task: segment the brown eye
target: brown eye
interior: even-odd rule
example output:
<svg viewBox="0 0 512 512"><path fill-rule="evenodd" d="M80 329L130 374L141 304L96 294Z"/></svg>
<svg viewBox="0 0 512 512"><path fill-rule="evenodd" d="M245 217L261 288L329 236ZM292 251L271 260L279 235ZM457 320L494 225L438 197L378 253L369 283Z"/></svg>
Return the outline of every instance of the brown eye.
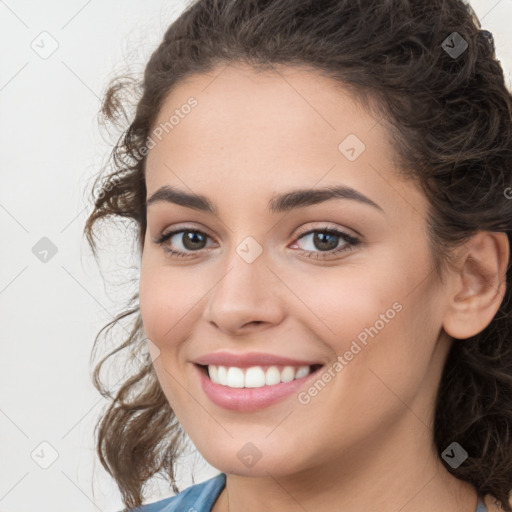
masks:
<svg viewBox="0 0 512 512"><path fill-rule="evenodd" d="M179 229L161 235L155 242L157 244L162 246L164 250L170 254L170 255L184 257L189 255L189 253L198 252L205 248L206 241L210 237L201 231L189 229Z"/></svg>
<svg viewBox="0 0 512 512"><path fill-rule="evenodd" d="M309 257L319 259L333 256L342 252L354 249L362 241L340 230L327 227L323 229L311 230L301 235L297 240L302 240L314 235L310 239L310 243L305 245L310 247L301 250ZM340 238L344 243L339 247Z"/></svg>

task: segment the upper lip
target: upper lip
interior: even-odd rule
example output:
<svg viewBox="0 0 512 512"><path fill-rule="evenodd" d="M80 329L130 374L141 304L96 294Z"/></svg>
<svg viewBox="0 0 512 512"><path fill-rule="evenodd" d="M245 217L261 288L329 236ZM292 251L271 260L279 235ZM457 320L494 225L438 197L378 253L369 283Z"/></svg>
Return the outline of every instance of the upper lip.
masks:
<svg viewBox="0 0 512 512"><path fill-rule="evenodd" d="M309 361L299 360L268 353L251 352L238 354L227 352L216 352L201 356L194 361L197 364L202 365L231 366L240 367L263 366L279 365L280 366L308 366L316 364L322 364L315 361Z"/></svg>

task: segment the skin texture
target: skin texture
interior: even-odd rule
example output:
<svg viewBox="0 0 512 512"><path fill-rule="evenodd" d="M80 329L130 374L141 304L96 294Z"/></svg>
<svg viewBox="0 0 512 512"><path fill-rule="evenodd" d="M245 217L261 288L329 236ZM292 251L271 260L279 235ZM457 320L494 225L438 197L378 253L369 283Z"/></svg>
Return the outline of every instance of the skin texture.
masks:
<svg viewBox="0 0 512 512"><path fill-rule="evenodd" d="M400 180L394 169L392 149L383 126L335 82L300 68L275 67L275 71L257 72L244 65L222 65L210 73L191 76L168 95L155 124L165 121L193 95L199 104L151 149L147 158L146 181L148 197L164 184L207 197L218 207L217 216L162 201L149 205L140 279L140 306L146 335L154 344L154 367L163 390L180 423L207 462L227 474L227 484L212 510L229 511L294 511L301 510L358 512L365 509L388 512L475 511L478 496L471 486L449 475L432 441L434 404L443 365L451 343L480 332L493 318L503 297L508 244L504 233L479 233L457 252L457 266L440 281L433 267L426 231L426 199L414 184ZM397 302L402 308L306 406L295 395L259 411L245 413L226 410L212 403L202 390L192 361L201 355L222 350L236 352L259 351L332 365L366 327L374 325ZM269 213L267 203L274 195L298 188L310 189L345 184L372 199L383 211L350 199L333 200L284 213ZM362 242L337 256L315 244L311 231L327 227L343 230ZM172 229L196 229L209 236L196 252L183 244L182 232L165 243L189 254L185 259L170 256L153 240ZM367 148L352 162L337 149L348 134L355 134ZM250 235L264 250L254 262L248 264L235 250ZM236 454L249 441L261 452L261 459L252 467L245 466ZM334 239L334 247L347 245L342 237Z"/></svg>

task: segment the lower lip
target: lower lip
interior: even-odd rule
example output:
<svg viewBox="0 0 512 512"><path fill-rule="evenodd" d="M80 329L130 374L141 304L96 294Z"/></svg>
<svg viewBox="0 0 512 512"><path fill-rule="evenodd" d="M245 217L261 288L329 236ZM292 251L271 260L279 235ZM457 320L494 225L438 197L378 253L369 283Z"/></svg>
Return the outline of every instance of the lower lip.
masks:
<svg viewBox="0 0 512 512"><path fill-rule="evenodd" d="M248 412L262 409L282 400L291 395L298 392L307 380L318 373L321 368L319 368L304 377L285 383L281 383L270 386L265 386L258 388L232 388L212 382L206 374L203 368L198 365L194 365L199 374L202 387L205 393L213 403L226 409L243 412Z"/></svg>

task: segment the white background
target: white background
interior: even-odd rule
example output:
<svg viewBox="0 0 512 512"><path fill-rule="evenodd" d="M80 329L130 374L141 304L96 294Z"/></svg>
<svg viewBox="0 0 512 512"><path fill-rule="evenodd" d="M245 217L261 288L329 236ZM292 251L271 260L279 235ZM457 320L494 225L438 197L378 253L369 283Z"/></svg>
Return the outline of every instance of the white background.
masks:
<svg viewBox="0 0 512 512"><path fill-rule="evenodd" d="M87 196L91 179L106 161L111 141L97 123L100 101L110 78L127 69L139 73L171 22L184 6L183 1L143 0L92 0L46 1L0 0L0 131L1 163L0 212L0 323L2 331L0 363L0 512L52 511L115 512L123 508L118 489L96 459L93 437L94 424L107 402L91 385L89 359L94 338L101 327L123 308L124 302L136 287L136 279L127 287L104 286L100 272L81 233L89 209ZM509 86L512 67L512 0L475 0L471 2L484 27L493 33ZM133 275L137 263L131 256L126 232L117 233L118 245L112 242L110 255L103 253L101 270L111 284ZM193 469L196 483L218 473L192 450L179 473L181 488L190 484ZM44 264L32 253L32 248L42 237L50 238L58 252ZM172 491L156 479L149 502L171 495ZM46 48L58 43L57 51L43 60L30 45L41 44L42 37ZM54 449L59 457L45 470L35 462L50 462ZM39 36L44 30L52 36Z"/></svg>

